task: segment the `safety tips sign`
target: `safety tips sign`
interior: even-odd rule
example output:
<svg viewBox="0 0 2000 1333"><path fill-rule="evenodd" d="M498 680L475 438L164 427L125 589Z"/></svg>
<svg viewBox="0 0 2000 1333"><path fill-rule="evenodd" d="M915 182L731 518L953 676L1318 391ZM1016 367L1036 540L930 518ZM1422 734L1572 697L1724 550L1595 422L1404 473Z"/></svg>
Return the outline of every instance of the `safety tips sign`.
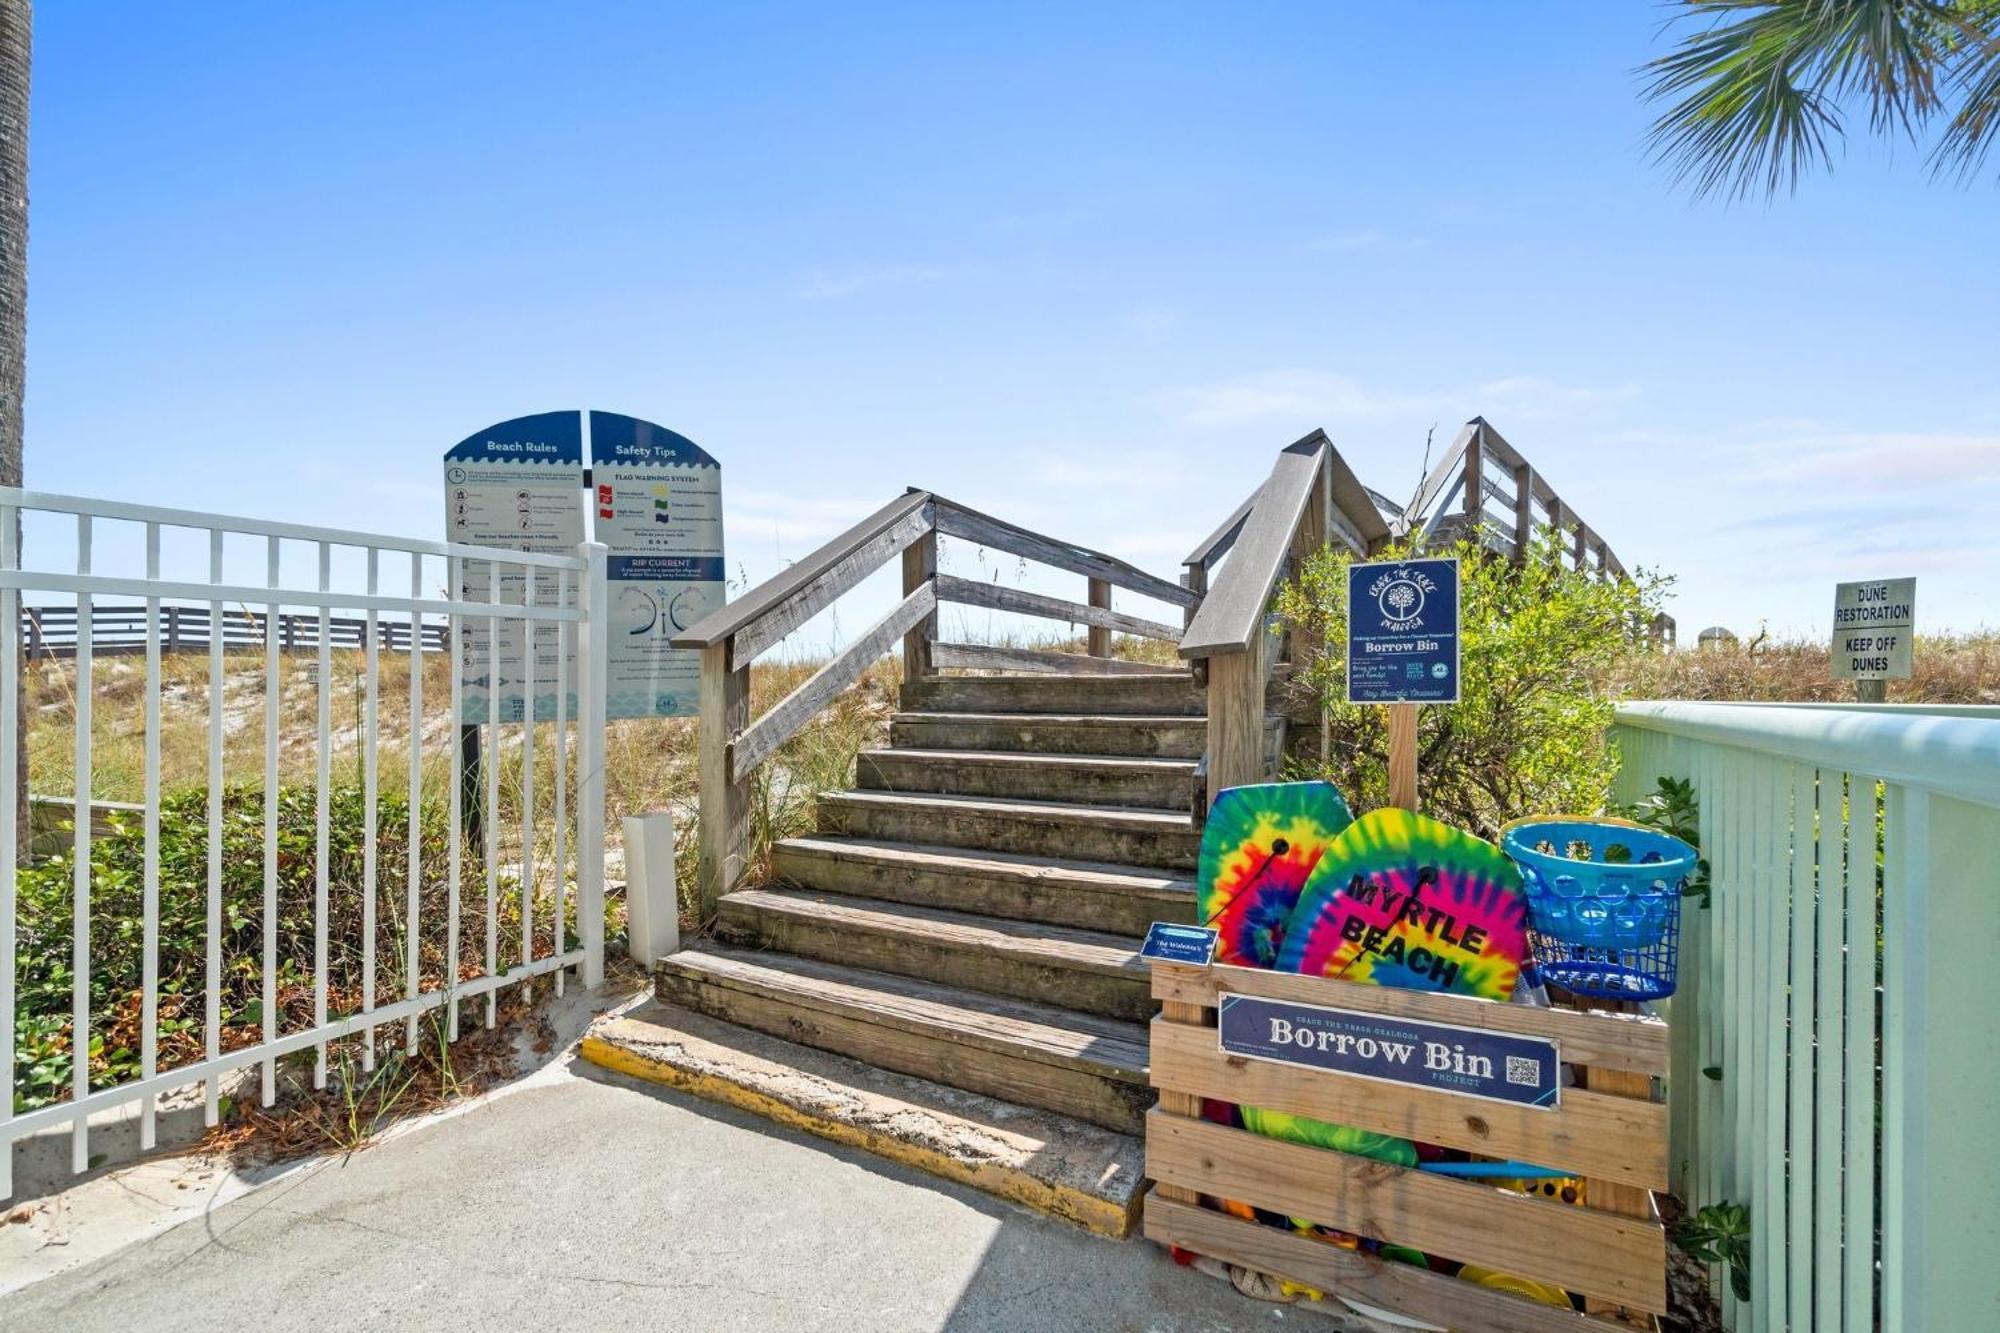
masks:
<svg viewBox="0 0 2000 1333"><path fill-rule="evenodd" d="M1913 673L1914 577L1837 584L1831 651L1831 674L1834 679L1905 679Z"/></svg>
<svg viewBox="0 0 2000 1333"><path fill-rule="evenodd" d="M526 416L499 423L464 439L444 456L446 531L450 541L514 551L570 555L583 539L583 519L578 499L584 471L580 414L572 411ZM460 637L461 722L523 720L531 690L537 719L555 718L559 655L569 654L567 713L575 717L575 638L564 626L500 618L495 646L493 617L473 616L463 619ZM527 590L523 568L502 564L496 591L489 561L460 560L459 598L473 602L521 605ZM556 570L536 571L534 601L553 607L560 593ZM535 623L532 663L525 625Z"/></svg>
<svg viewBox="0 0 2000 1333"><path fill-rule="evenodd" d="M1456 703L1459 699L1460 578L1457 559L1417 559L1350 565L1348 583L1347 699L1351 703Z"/></svg>
<svg viewBox="0 0 2000 1333"><path fill-rule="evenodd" d="M589 415L593 467L591 504L597 540L608 546L609 604L607 714L612 718L686 716L698 713L699 653L671 648L671 639L724 602L724 552L719 463L689 439L663 427L628 416L592 410Z"/></svg>

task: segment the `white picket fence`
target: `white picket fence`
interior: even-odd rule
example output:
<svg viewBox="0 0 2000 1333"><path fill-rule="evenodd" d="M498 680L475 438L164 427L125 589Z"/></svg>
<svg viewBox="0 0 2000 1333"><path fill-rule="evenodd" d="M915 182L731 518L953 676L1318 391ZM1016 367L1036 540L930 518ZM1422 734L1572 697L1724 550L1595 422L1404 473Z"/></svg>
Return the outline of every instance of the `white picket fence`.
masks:
<svg viewBox="0 0 2000 1333"><path fill-rule="evenodd" d="M1622 799L1643 795L1661 774L1693 781L1699 798L1703 849L1712 865L1712 907L1685 906L1669 1095L1675 1192L1693 1209L1726 1201L1749 1205L1752 1222L1751 1300L1739 1305L1718 1273L1716 1291L1731 1329L1842 1331L1987 1328L2000 1312L2000 1010L1991 993L2000 946L2000 708L1642 703L1618 709Z"/></svg>
<svg viewBox="0 0 2000 1333"><path fill-rule="evenodd" d="M316 1086L326 1085L328 1042L361 1033L363 1068L373 1065L376 1029L398 1023L413 1047L421 1015L446 1005L449 1038L456 1039L464 1002L482 998L490 1027L501 987L578 967L585 986L601 983L603 963L605 561L602 546L586 542L569 554L531 554L0 488L0 842L0 1068L8 1072L0 1112L0 1198L10 1193L13 1141L46 1128L71 1125L75 1170L90 1162L90 1115L138 1102L143 1148L153 1147L158 1097L202 1084L207 1123L217 1123L220 1081L233 1070L259 1064L263 1103L274 1100L278 1057L313 1048ZM69 1047L74 1061L69 1099L16 1113L16 793L23 593L75 599L73 723L75 828ZM145 599L143 960L140 1073L116 1087L91 1088L92 600L98 597ZM160 1062L161 599L201 602L208 607L205 1027L202 1058L163 1069ZM229 1051L221 1043L224 786L248 775L225 773L225 607L263 607L261 1039ZM359 750L365 808L361 1002L355 1012L330 1013L327 987L332 755L332 620L337 609L365 617ZM316 617L314 937L310 959L280 959L278 925L280 789L285 607ZM385 752L380 733L381 616L448 634L455 668L448 697L426 699L421 654L409 663L407 750ZM418 952L437 868L421 866L424 776L449 766L443 974L424 985ZM537 715L532 688L522 710L495 700L496 656L509 636L554 652L553 711ZM484 787L471 792L484 838L482 885L461 884L468 810L458 724L472 702L484 734ZM406 764L410 815L406 866L379 866L376 848L382 764ZM313 978L311 1024L283 1031L277 986L282 963ZM207 579L163 577L162 538L205 545ZM500 755L519 755L519 827L501 830ZM401 958L376 959L379 912L396 910L400 891ZM505 870L519 889L520 939L499 938ZM546 877L554 887L540 902L555 918L537 951L536 884ZM537 732L553 748L551 781L535 782ZM286 579L286 554L310 553L312 577ZM475 600L463 590L522 588L520 601ZM263 580L231 581L226 572L247 559L262 567Z"/></svg>

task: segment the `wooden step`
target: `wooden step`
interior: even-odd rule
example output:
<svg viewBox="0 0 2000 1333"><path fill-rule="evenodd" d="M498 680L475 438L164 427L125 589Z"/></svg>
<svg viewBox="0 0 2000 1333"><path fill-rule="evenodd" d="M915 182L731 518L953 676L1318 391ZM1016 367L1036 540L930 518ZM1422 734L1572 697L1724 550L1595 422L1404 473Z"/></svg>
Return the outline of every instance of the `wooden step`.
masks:
<svg viewBox="0 0 2000 1333"><path fill-rule="evenodd" d="M1044 922L1122 935L1142 936L1153 921L1193 922L1193 880L1185 875L1133 867L998 852L858 839L813 837L782 840L773 847L774 870L779 879L804 887L1003 918Z"/></svg>
<svg viewBox="0 0 2000 1333"><path fill-rule="evenodd" d="M1206 736L1206 719L1198 716L918 712L899 712L890 719L890 743L897 748L951 749L1059 754L1146 756L1195 760L1203 755Z"/></svg>
<svg viewBox="0 0 2000 1333"><path fill-rule="evenodd" d="M1138 958L1139 939L802 889L740 889L721 898L717 929L722 938L740 944L951 985L998 996L1029 999L1086 1013L1137 1021L1152 1017L1149 969Z"/></svg>
<svg viewBox="0 0 2000 1333"><path fill-rule="evenodd" d="M1053 800L1075 803L1173 809L1191 806L1195 761L1144 757L1052 755L1000 751L900 748L861 752L857 765L857 782L862 789L942 793Z"/></svg>
<svg viewBox="0 0 2000 1333"><path fill-rule="evenodd" d="M818 803L820 831L886 841L921 843L1131 865L1193 870L1198 860L1199 837L1184 811L933 794L856 791L822 793Z"/></svg>
<svg viewBox="0 0 2000 1333"><path fill-rule="evenodd" d="M1205 694L1196 689L1188 673L1141 676L1066 676L1044 675L983 676L933 676L903 683L900 707L907 711L938 712L1197 716L1205 713Z"/></svg>
<svg viewBox="0 0 2000 1333"><path fill-rule="evenodd" d="M1125 1133L1139 1133L1153 1096L1147 1082L1144 1026L821 961L712 947L673 954L655 967L656 992L661 1001L885 1068L1023 1105L1050 1110Z"/></svg>
<svg viewBox="0 0 2000 1333"><path fill-rule="evenodd" d="M579 1046L582 1058L605 1069L727 1105L992 1194L1116 1239L1131 1234L1143 1193L1143 1149L1138 1138L1057 1114L916 1078L687 1010L654 1002L595 1022Z"/></svg>

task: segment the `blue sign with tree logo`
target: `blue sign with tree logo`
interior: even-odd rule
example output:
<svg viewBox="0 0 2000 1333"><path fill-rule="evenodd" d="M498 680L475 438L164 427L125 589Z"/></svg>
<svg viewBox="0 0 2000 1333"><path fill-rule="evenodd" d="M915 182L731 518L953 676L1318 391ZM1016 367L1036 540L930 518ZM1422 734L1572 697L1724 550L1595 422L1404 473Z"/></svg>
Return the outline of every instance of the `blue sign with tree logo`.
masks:
<svg viewBox="0 0 2000 1333"><path fill-rule="evenodd" d="M1353 564L1348 571L1348 612L1347 697L1350 703L1456 703L1459 699L1460 578L1457 559L1437 558Z"/></svg>

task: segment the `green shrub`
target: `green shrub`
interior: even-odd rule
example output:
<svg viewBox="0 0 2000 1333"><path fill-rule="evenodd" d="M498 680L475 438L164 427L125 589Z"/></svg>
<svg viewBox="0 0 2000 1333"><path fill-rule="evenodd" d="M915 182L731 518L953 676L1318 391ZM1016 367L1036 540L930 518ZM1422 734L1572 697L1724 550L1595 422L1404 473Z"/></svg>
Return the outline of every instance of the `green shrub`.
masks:
<svg viewBox="0 0 2000 1333"><path fill-rule="evenodd" d="M90 843L90 935L91 1085L102 1088L137 1076L140 1066L143 948L144 837L141 822L132 818ZM67 853L18 873L17 1111L64 1098L71 1088L73 859ZM159 1066L164 1069L201 1058L206 1010L208 820L205 789L170 794L162 801L159 840ZM263 793L257 788L233 787L223 797L219 992L223 1049L233 1049L261 1039L263 926ZM317 792L309 785L284 785L277 791L277 986L282 1031L312 1023ZM362 1007L365 805L360 785L342 784L329 789L328 993L331 1016ZM387 1004L406 995L408 801L402 794L384 792L378 799L376 965L377 1002ZM449 813L442 801L426 800L420 810L419 978L425 989L444 984ZM461 966L484 961L484 872L478 849L467 843L462 856ZM503 964L519 955L519 884L510 882L500 896ZM549 906L536 909L546 948Z"/></svg>
<svg viewBox="0 0 2000 1333"><path fill-rule="evenodd" d="M1425 813L1492 838L1507 820L1528 814L1590 814L1603 810L1617 766L1617 753L1606 737L1614 700L1609 684L1613 667L1642 645L1667 583L1642 572L1636 579L1610 579L1575 570L1563 562L1563 540L1550 528L1537 535L1525 560L1511 563L1467 541L1420 554L1460 558L1462 611L1460 704L1422 707L1418 730L1420 803ZM1329 778L1359 808L1379 807L1388 801L1386 709L1346 703L1345 656L1348 551L1329 546L1314 554L1278 598L1278 617L1309 657L1292 686L1303 696L1293 714L1326 715L1326 751L1295 761L1296 775ZM1393 559L1415 553L1401 544L1374 558Z"/></svg>

